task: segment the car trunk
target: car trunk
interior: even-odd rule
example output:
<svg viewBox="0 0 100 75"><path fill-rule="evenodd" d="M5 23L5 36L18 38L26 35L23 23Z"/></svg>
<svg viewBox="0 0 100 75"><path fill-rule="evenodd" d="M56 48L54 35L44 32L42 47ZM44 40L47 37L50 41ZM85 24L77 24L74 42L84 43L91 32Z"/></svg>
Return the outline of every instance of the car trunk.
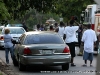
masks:
<svg viewBox="0 0 100 75"><path fill-rule="evenodd" d="M65 44L36 44L38 45L34 44L36 45L27 45L26 47L30 49L31 50L31 54L34 55L45 55L58 54L63 54L63 51L66 46Z"/></svg>

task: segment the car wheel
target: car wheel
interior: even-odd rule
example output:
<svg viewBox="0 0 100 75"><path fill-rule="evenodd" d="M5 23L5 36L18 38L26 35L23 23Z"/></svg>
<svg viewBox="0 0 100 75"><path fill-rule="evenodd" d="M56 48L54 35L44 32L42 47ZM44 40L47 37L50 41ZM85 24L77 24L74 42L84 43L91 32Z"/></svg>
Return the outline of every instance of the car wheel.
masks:
<svg viewBox="0 0 100 75"><path fill-rule="evenodd" d="M67 64L62 65L62 70L69 70L69 63L65 63Z"/></svg>
<svg viewBox="0 0 100 75"><path fill-rule="evenodd" d="M14 54L13 61L14 66L18 66L18 62L15 57L15 56Z"/></svg>
<svg viewBox="0 0 100 75"><path fill-rule="evenodd" d="M26 67L25 65L20 62L20 57L19 59L18 63L19 61L18 68L19 66L19 71L24 71Z"/></svg>

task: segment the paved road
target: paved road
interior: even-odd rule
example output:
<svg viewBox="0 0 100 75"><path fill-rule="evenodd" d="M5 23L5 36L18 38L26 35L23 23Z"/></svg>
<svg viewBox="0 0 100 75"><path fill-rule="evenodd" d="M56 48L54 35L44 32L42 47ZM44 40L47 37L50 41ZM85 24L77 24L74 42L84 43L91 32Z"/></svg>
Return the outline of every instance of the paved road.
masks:
<svg viewBox="0 0 100 75"><path fill-rule="evenodd" d="M82 67L82 66L84 63L83 59L82 61L83 57L81 56L76 56L75 59L75 61L76 67L71 67L70 65L69 71L62 71L61 66L54 66L48 67L40 66L36 67L38 66L28 67L27 66L27 71L21 72L18 70L18 67L14 67L12 63L12 61L10 58L10 63L11 67L10 65L11 69L13 69L13 71L14 71L20 75L67 75L65 74L70 75L95 75L96 65L96 56L94 56L93 67L91 67L90 68L89 63L88 61L88 66L86 67ZM2 58L2 60L6 61L5 60L5 54L4 50L0 50L0 58ZM78 53L78 48L76 48L76 55Z"/></svg>

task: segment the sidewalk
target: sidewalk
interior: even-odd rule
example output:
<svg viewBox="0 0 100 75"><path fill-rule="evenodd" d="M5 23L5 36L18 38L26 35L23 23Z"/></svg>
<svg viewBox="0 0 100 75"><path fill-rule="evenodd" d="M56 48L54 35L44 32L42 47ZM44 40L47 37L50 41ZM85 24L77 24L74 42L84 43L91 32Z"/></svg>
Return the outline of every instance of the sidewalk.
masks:
<svg viewBox="0 0 100 75"><path fill-rule="evenodd" d="M1 57L0 60L0 75L8 75L4 73L4 69L6 64L1 60Z"/></svg>
<svg viewBox="0 0 100 75"><path fill-rule="evenodd" d="M19 75L15 73L10 67L11 66L7 66L5 62L0 58L0 75Z"/></svg>

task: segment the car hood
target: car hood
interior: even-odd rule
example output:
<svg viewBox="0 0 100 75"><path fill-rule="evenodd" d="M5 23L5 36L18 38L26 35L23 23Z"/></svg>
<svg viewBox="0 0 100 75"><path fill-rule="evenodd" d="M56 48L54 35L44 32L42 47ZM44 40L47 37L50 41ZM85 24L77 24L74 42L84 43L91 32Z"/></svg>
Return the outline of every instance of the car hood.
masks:
<svg viewBox="0 0 100 75"><path fill-rule="evenodd" d="M19 37L23 34L9 34L13 37Z"/></svg>

